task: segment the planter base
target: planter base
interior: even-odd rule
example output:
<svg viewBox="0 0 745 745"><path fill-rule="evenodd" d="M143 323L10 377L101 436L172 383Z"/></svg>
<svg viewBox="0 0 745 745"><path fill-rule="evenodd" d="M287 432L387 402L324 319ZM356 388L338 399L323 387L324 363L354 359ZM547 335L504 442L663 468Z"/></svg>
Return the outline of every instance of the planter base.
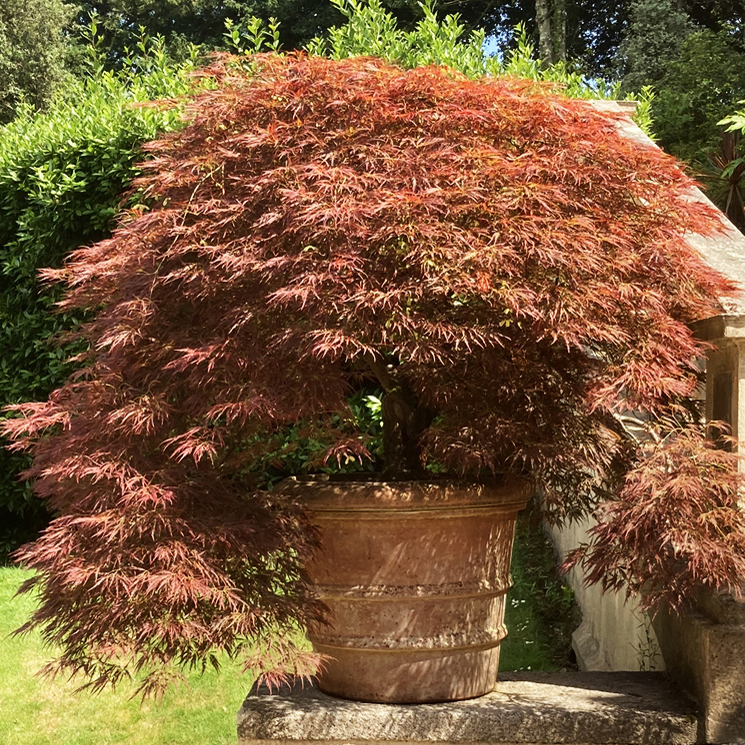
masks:
<svg viewBox="0 0 745 745"><path fill-rule="evenodd" d="M489 645L485 648L440 650L397 650L390 652L383 650L362 651L340 647L333 647L314 642L314 650L327 656L321 688L327 694L371 703L382 702L410 703L456 701L476 697L492 690L496 682L499 662L499 643Z"/></svg>

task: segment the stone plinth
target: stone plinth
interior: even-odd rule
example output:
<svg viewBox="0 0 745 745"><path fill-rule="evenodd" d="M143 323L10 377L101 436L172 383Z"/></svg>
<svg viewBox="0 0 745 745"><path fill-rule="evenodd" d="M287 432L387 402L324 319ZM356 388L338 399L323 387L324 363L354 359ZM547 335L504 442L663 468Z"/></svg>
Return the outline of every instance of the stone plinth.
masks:
<svg viewBox="0 0 745 745"><path fill-rule="evenodd" d="M406 705L374 704L347 701L326 696L314 686L286 688L273 695L264 690L252 690L238 714L238 745L273 745L311 742L315 745L399 745L417 743L498 743L502 745L561 743L569 745L689 745L697 744L697 723L694 705L660 673L623 673L522 673L502 674L494 692L478 698L451 703Z"/></svg>
<svg viewBox="0 0 745 745"><path fill-rule="evenodd" d="M679 616L662 610L654 621L667 663L667 669L676 680L685 681L687 687L701 703L700 730L703 741L711 744L745 742L745 633L745 625L740 618L725 618L721 620L700 612L691 611ZM704 607L711 612L714 602L729 614L742 613L741 607L726 597L712 596Z"/></svg>

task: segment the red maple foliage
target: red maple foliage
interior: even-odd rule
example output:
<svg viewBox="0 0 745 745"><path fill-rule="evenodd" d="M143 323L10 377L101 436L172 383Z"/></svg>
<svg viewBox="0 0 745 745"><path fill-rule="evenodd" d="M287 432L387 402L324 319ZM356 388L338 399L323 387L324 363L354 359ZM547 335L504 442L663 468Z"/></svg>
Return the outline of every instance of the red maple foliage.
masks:
<svg viewBox="0 0 745 745"><path fill-rule="evenodd" d="M736 588L745 576L745 532L738 498L742 492L742 476L738 473L736 456L711 441L702 443L700 433L689 429L671 434L669 441L646 445L647 453L627 475L617 498L601 505L597 511L598 523L590 529L594 540L568 558L567 567L581 560L585 569L587 584L600 583L604 589L638 595L642 606L653 610L664 604L678 609L690 602L696 590Z"/></svg>
<svg viewBox="0 0 745 745"><path fill-rule="evenodd" d="M383 388L390 476L417 475L430 461L466 477L505 472L530 473L543 488L549 510L558 519L588 510L627 477L622 500L600 537L607 546L625 544L624 519L636 530L635 556L588 552L597 579L621 572L634 586L666 583L691 554L653 534L693 492L704 496L686 508L710 526L695 563L675 586L675 603L706 573L715 586L727 586L743 567L743 522L734 500L739 484L731 454L719 452L730 473L717 490L693 468L679 490L658 485L672 474L627 440L616 416L626 409L674 418L688 433L677 448L683 458L712 457L688 401L700 378L696 362L704 352L687 324L718 312L717 298L735 290L684 241L687 232L712 233L719 225L713 210L688 198L691 184L669 157L621 137L614 118L528 82L509 79L471 81L442 68L398 69L373 59L330 60L299 55L254 57L248 70L220 57L205 73L218 81L188 106L189 127L148 146L153 156L137 186L150 206L126 217L111 239L76 251L65 268L44 275L69 286L62 308L94 308L95 315L82 332L91 345L79 372L45 402L21 405L4 430L35 457L29 476L60 517L17 557L38 572L28 585L40 592L40 606L29 623L64 650L52 670L83 671L99 686L119 679L128 660L140 671L157 668L143 683L146 691L160 684L157 670L171 662L202 666L216 648L234 653L322 614L302 569L316 538L301 509L278 492L257 489L248 472L267 438L300 419L325 432L331 456L366 457L364 441L349 431L348 398L355 386L373 379ZM650 504L658 516L643 523L632 512Z"/></svg>

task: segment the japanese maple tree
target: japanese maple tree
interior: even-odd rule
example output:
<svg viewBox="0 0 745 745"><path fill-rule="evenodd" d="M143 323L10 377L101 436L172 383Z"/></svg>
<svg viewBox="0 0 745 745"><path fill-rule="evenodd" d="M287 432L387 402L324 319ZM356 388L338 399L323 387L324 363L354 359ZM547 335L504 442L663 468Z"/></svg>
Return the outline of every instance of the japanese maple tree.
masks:
<svg viewBox="0 0 745 745"><path fill-rule="evenodd" d="M329 459L368 458L365 437L354 430L348 402L353 390L371 384L383 389L386 478L425 478L430 465L463 478L518 472L535 478L555 519L577 516L616 493L599 522L598 541L583 555L595 581L653 589L652 601L681 605L701 584L729 588L745 570L745 530L739 508L736 456L707 442L691 401L704 349L687 324L718 312L718 299L736 288L706 265L685 240L687 232L712 233L720 224L713 210L689 197L690 183L668 156L620 136L615 118L531 82L509 79L470 80L440 67L405 71L368 57L337 61L301 55L261 55L242 66L225 56L204 72L217 82L188 105L189 126L148 146L154 155L138 184L144 206L129 213L111 239L76 251L65 268L44 275L68 286L62 307L96 310L81 333L91 345L76 374L45 402L20 405L4 430L35 458L28 475L59 515L47 531L17 557L37 572L24 588L40 592L40 606L29 623L63 650L51 670L84 672L98 687L138 670L146 692L157 687L168 664L207 665L214 650L261 649L255 660L305 661L284 633L323 615L302 568L317 539L301 507L277 490L258 489L252 469L270 438L296 422L326 441ZM658 438L638 443L627 437L624 417L633 410ZM676 467L691 462L682 483ZM670 574L681 577L668 592Z"/></svg>

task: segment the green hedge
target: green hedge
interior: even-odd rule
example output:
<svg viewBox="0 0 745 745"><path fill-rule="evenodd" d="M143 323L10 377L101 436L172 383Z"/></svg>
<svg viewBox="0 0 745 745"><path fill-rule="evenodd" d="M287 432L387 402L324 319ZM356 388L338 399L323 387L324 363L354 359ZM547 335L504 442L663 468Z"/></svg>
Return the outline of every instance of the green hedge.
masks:
<svg viewBox="0 0 745 745"><path fill-rule="evenodd" d="M185 96L193 84L189 76L195 60L177 66L167 59L160 41L142 44L137 57L131 59L126 73L112 74L96 68L89 80L73 82L48 113L35 114L28 109L0 131L0 405L44 398L63 381L71 369L67 359L76 350L69 344L60 348L53 343L54 337L81 321L74 316L51 312L60 289L41 286L36 278L39 267L59 266L71 250L107 236L121 207L121 195L135 177L143 143L180 125L179 110L135 106L137 102ZM24 458L0 448L0 559L22 541L32 537L47 518L43 507L32 495L30 485L19 482L16 474L24 467Z"/></svg>

